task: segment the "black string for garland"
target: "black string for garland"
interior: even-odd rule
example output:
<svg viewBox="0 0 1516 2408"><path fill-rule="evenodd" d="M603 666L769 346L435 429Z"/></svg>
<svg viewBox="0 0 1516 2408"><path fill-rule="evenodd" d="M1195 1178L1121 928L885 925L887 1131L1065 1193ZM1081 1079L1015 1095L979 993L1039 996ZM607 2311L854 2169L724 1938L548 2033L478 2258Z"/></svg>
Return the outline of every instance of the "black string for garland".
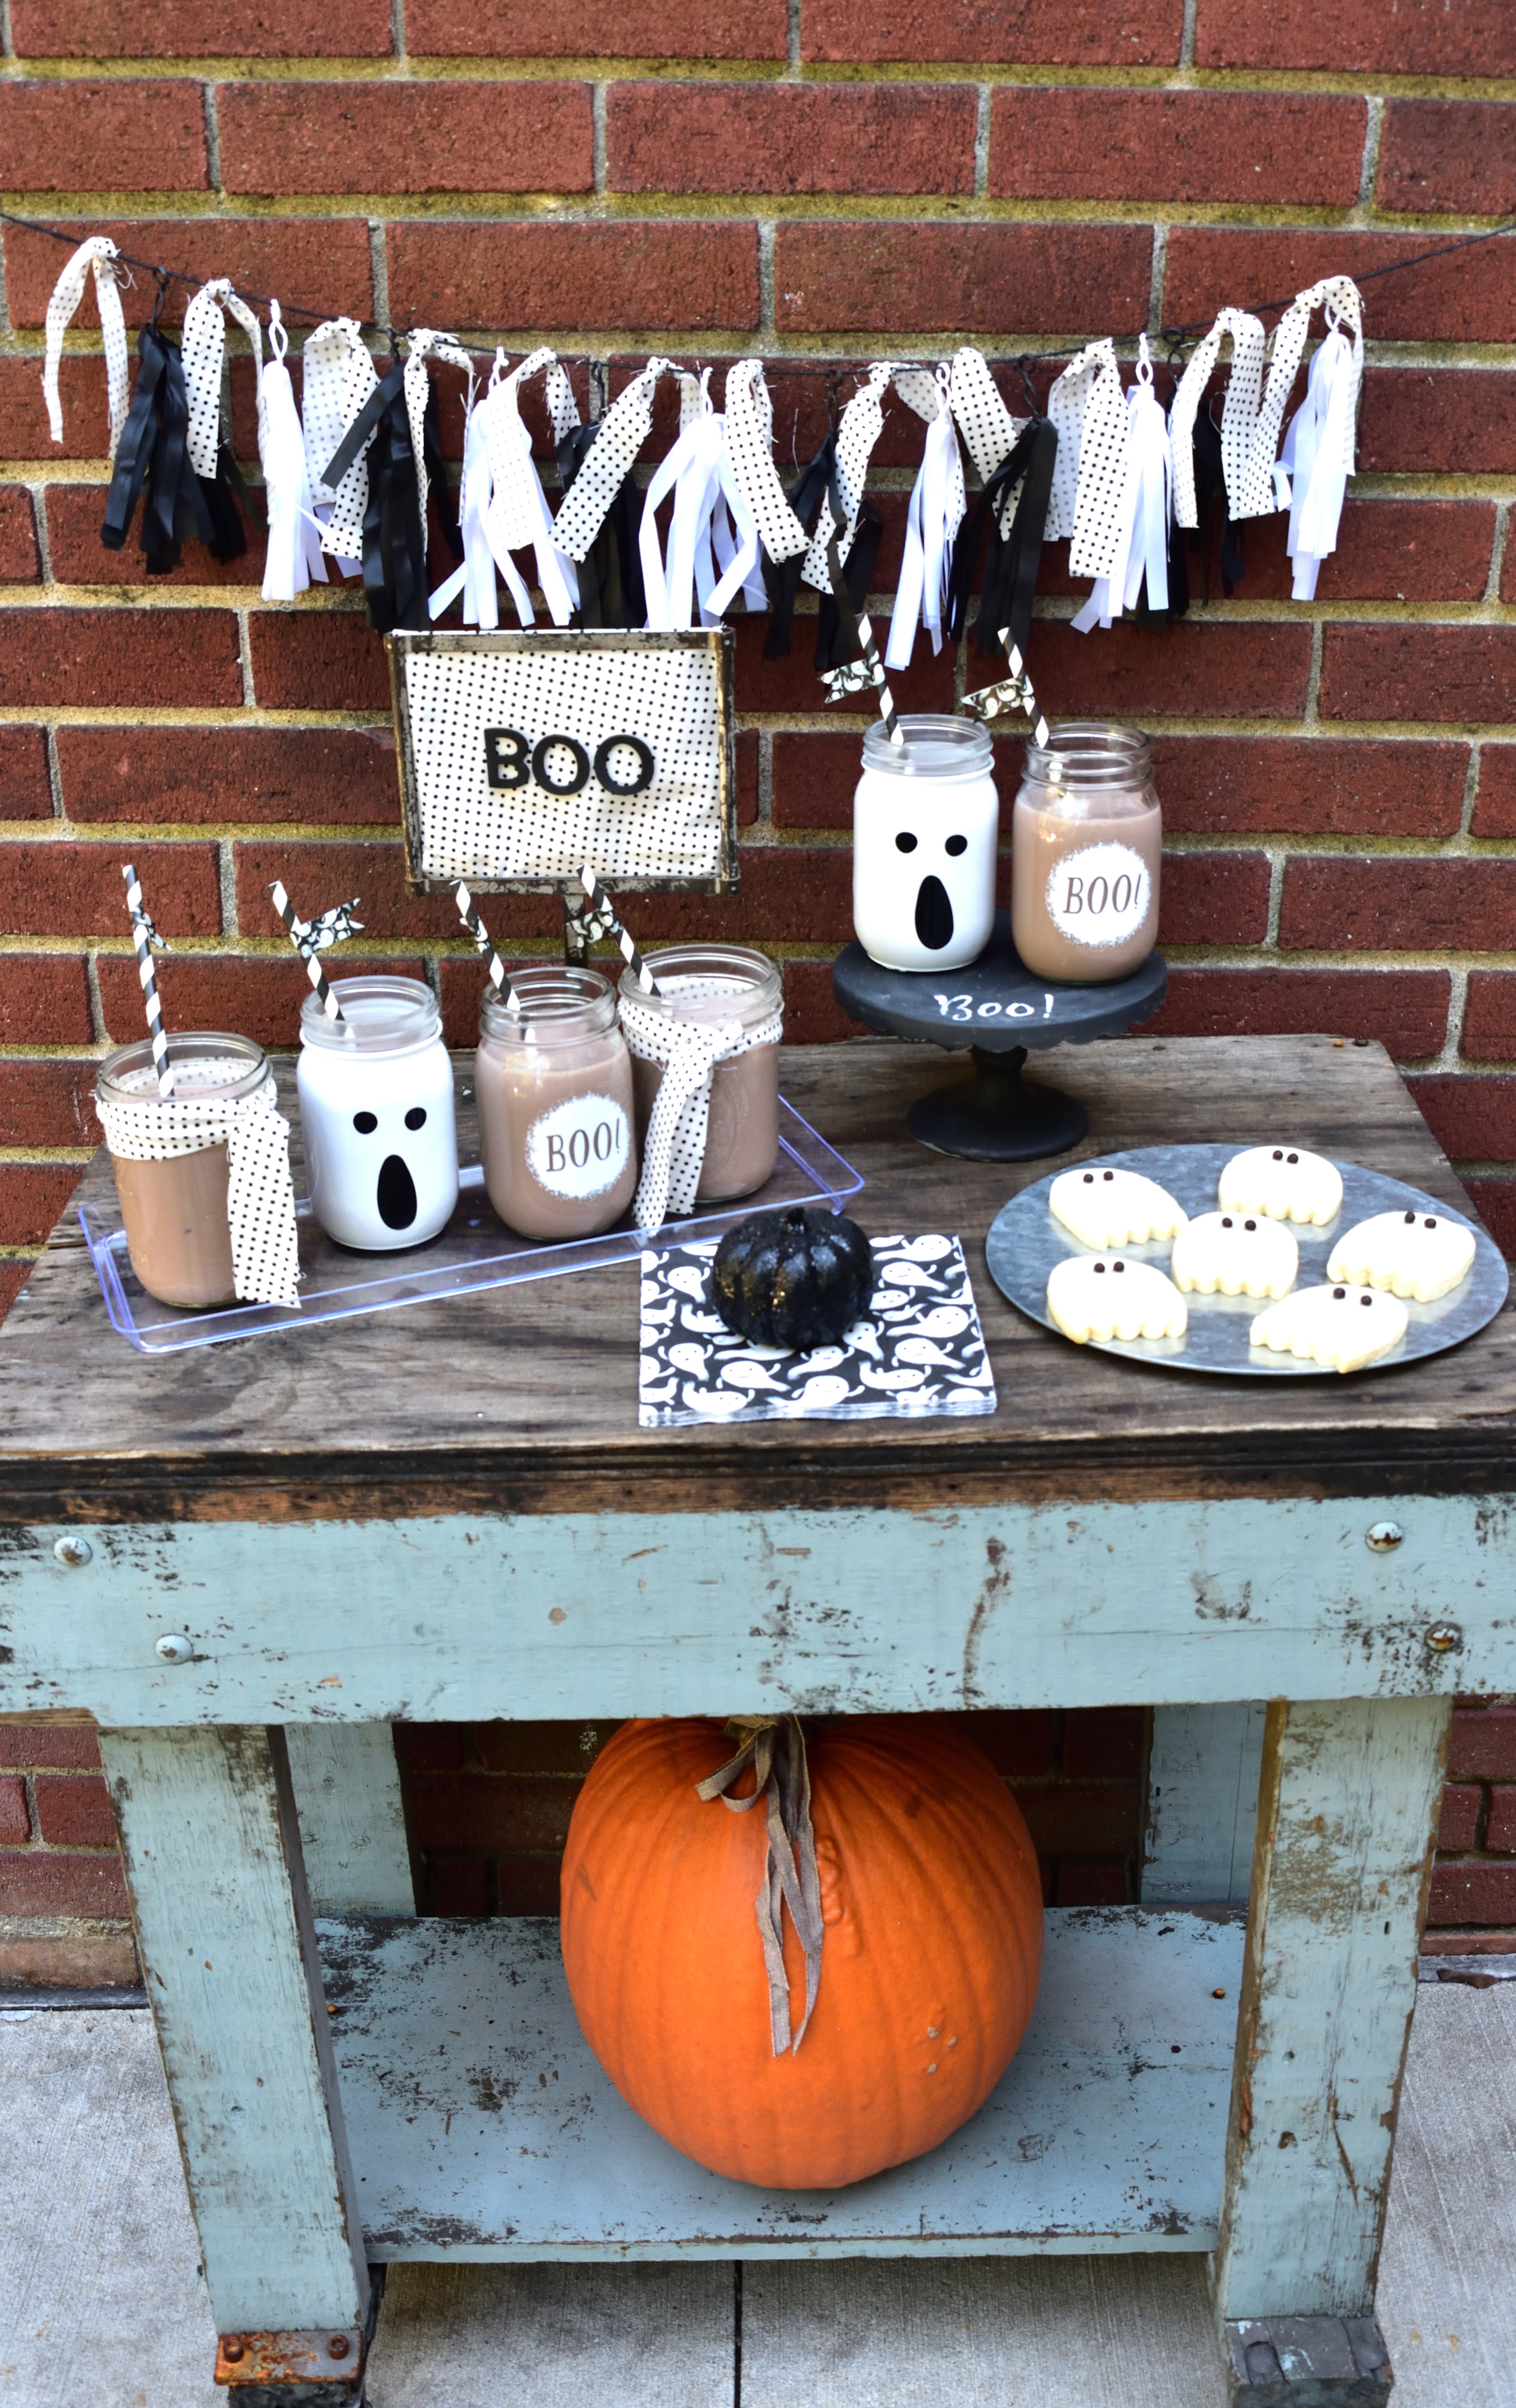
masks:
<svg viewBox="0 0 1516 2408"><path fill-rule="evenodd" d="M166 574L179 564L183 541L197 538L220 562L235 559L247 551L246 534L224 473L225 446L220 448L218 475L205 479L196 474L188 450L189 401L179 348L160 332L157 321L164 294L162 282L151 320L137 336L138 376L117 450L101 533L105 549L122 550L139 501L142 505L140 541L148 575Z"/></svg>

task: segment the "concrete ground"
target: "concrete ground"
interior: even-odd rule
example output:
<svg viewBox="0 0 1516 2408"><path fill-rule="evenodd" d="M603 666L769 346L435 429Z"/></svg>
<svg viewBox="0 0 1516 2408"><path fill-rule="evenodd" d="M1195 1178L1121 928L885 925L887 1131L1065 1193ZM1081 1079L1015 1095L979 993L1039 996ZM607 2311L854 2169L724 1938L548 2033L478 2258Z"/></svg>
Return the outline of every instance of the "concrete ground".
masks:
<svg viewBox="0 0 1516 2408"><path fill-rule="evenodd" d="M366 2396L378 2408L1225 2408L1198 2258L1136 2258L781 2264L620 2267L406 2267L391 2271ZM159 2062L144 2011L0 2013L0 2401L23 2408L226 2408L209 2378L215 2343ZM1396 2408L1516 2408L1516 1981L1483 1989L1429 1985L1421 1990L1405 2093L1380 2292L1380 2314L1397 2372Z"/></svg>

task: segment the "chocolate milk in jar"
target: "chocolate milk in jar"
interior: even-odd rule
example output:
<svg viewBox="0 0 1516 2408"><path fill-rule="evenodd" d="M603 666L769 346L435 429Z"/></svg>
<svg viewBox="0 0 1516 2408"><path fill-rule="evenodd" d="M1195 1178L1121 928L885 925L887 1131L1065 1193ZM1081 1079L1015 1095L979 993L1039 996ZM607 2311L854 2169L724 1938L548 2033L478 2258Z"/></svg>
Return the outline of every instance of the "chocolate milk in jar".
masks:
<svg viewBox="0 0 1516 2408"><path fill-rule="evenodd" d="M746 1036L779 1019L782 1006L781 974L765 955L746 948L711 944L670 947L645 957L660 993L646 995L630 968L620 980L622 1001L671 1019L737 1030ZM778 1039L717 1060L712 1070L706 1141L696 1192L698 1202L722 1202L752 1193L772 1176L778 1156ZM642 1144L663 1076L662 1064L634 1053L633 1072L638 1142Z"/></svg>
<svg viewBox="0 0 1516 2408"><path fill-rule="evenodd" d="M229 1306L236 1300L228 1206L228 1148L224 1140L164 1158L139 1158L112 1150L112 1165L132 1269L144 1289L159 1302L192 1311ZM236 1099L255 1093L272 1075L264 1050L249 1039L226 1033L191 1032L174 1036L169 1054L178 1099L207 1102ZM146 1039L119 1048L101 1062L97 1082L103 1115L107 1121L113 1102L154 1110L163 1106L150 1044Z"/></svg>
<svg viewBox="0 0 1516 2408"><path fill-rule="evenodd" d="M525 968L511 982L521 1010L513 1013L491 987L483 997L475 1081L486 1189L493 1207L510 1229L542 1242L559 1242L597 1233L612 1226L629 1204L636 1186L637 1161L633 1137L633 1090L630 1056L618 1023L615 993L608 977L586 966Z"/></svg>
<svg viewBox="0 0 1516 2408"><path fill-rule="evenodd" d="M1024 966L1037 976L1074 983L1108 982L1126 977L1142 966L1157 942L1163 816L1151 778L1151 747L1140 731L1097 723L1056 723L1045 748L1027 743L1024 774L1012 814L1012 927L1016 949Z"/></svg>

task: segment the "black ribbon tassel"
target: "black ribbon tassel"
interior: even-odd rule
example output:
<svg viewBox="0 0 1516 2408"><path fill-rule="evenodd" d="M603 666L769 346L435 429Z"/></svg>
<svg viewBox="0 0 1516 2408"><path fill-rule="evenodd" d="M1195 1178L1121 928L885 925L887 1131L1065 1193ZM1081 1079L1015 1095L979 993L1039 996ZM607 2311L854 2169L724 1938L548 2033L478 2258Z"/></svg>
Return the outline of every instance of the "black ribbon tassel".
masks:
<svg viewBox="0 0 1516 2408"><path fill-rule="evenodd" d="M789 655L793 619L806 554L796 553L779 564L761 547L762 570L769 602L769 620L763 658L770 660ZM836 485L837 435L834 427L790 490L787 498L808 538L814 536L822 503ZM836 660L822 661L820 641L817 652L817 667L838 666Z"/></svg>
<svg viewBox="0 0 1516 2408"><path fill-rule="evenodd" d="M193 538L204 543L218 560L228 561L245 552L248 543L227 474L230 456L224 444L220 448L217 475L201 479L193 469L188 447L189 402L179 348L160 332L154 318L137 336L138 377L118 446L102 531L102 543L111 551L122 549L139 501L143 504L140 540L148 575L166 574L179 565L183 542Z"/></svg>
<svg viewBox="0 0 1516 2408"><path fill-rule="evenodd" d="M1033 608L1058 444L1057 429L1051 421L1038 413L1023 428L1008 455L987 481L972 510L966 514L954 543L950 580L948 632L955 640L964 631L981 543L985 548L985 564L977 624L977 651L980 657L1002 656L1001 631L1006 629L1024 658L1028 648ZM1008 533L1002 536L1000 521L1008 497L1020 483L1021 490Z"/></svg>
<svg viewBox="0 0 1516 2408"><path fill-rule="evenodd" d="M404 364L392 366L353 421L322 475L322 481L334 490L359 456L367 453L367 497L363 526L363 577L370 626L381 633L401 628L424 629L429 625L426 530L423 524L419 477L404 389ZM463 541L438 442L436 390L430 380L423 421L423 457L453 557L463 557Z"/></svg>
<svg viewBox="0 0 1516 2408"><path fill-rule="evenodd" d="M642 500L634 471L629 471L614 496L584 560L578 565L580 624L585 628L640 629L646 625L647 609L638 540ZM557 446L557 459L564 490L567 492L598 436L602 421L572 429Z"/></svg>

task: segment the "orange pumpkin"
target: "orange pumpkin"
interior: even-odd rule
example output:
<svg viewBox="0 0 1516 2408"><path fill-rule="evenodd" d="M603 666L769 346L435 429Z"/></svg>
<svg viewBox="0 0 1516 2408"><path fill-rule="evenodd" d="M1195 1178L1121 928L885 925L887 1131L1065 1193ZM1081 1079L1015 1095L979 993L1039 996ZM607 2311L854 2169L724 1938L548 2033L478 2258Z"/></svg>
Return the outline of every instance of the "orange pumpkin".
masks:
<svg viewBox="0 0 1516 2408"><path fill-rule="evenodd" d="M741 1815L696 1797L696 1784L729 1759L734 1745L715 1720L636 1720L624 1725L598 1756L574 1809L563 1864L562 1946L571 1996L588 2043L622 2098L677 2149L717 2173L774 2188L827 2188L859 2180L932 2149L973 2114L999 2080L1024 2033L1036 1996L1043 1940L1039 1870L1022 1813L980 1751L945 1719L858 1717L825 1730L809 1744L811 1799L824 1926L818 2004L797 2052L773 2056L767 1984L754 1909L767 1854L763 1806ZM787 1911L781 1925L794 2028L804 2014L804 1957Z"/></svg>

